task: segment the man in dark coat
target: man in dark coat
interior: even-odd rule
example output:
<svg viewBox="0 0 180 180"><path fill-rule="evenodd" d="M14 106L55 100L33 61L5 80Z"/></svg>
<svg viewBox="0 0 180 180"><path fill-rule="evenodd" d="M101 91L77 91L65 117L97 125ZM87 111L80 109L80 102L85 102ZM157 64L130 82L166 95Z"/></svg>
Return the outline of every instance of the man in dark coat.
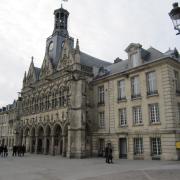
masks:
<svg viewBox="0 0 180 180"><path fill-rule="evenodd" d="M12 156L16 156L17 150L17 146L13 146L13 152Z"/></svg>
<svg viewBox="0 0 180 180"><path fill-rule="evenodd" d="M4 157L7 157L8 155L8 150L6 144L4 147Z"/></svg>
<svg viewBox="0 0 180 180"><path fill-rule="evenodd" d="M109 160L110 162L108 163L113 163L112 159L113 161L112 148L110 145L109 150Z"/></svg>
<svg viewBox="0 0 180 180"><path fill-rule="evenodd" d="M21 149L22 149L22 155L24 156L26 149L24 144Z"/></svg>
<svg viewBox="0 0 180 180"><path fill-rule="evenodd" d="M108 144L105 149L105 153L106 163L109 163L109 159L108 154L109 149Z"/></svg>
<svg viewBox="0 0 180 180"><path fill-rule="evenodd" d="M0 157L2 155L3 149L1 144L0 149Z"/></svg>

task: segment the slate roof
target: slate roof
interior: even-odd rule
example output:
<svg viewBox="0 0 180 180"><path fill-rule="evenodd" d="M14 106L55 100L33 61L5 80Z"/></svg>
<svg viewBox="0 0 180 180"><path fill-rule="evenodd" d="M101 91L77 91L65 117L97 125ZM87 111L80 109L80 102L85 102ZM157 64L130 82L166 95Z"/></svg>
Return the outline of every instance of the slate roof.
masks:
<svg viewBox="0 0 180 180"><path fill-rule="evenodd" d="M80 62L83 66L84 65L92 67L96 67L100 68L101 66L106 67L112 64L112 63L105 61L99 59L91 56L85 53L81 52L80 53Z"/></svg>
<svg viewBox="0 0 180 180"><path fill-rule="evenodd" d="M127 60L123 60L117 63L112 64L109 66L105 67L105 70L107 70L107 72L105 71L103 71L107 73L103 74L99 72L99 74L94 78L97 79L101 77L107 76L111 76L113 74L120 73L125 71L131 68L131 67L128 66L128 58ZM159 58L167 57L170 54L160 52L160 51L152 47L150 47L150 48L146 50L142 48L141 51L141 55L144 61L144 64L146 64L150 62L159 60Z"/></svg>

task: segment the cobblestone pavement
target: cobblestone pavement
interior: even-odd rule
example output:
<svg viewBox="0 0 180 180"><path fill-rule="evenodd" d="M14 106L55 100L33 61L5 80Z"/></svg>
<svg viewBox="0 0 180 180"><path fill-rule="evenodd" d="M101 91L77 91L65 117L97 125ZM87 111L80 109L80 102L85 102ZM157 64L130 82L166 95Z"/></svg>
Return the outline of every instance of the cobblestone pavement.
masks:
<svg viewBox="0 0 180 180"><path fill-rule="evenodd" d="M28 154L24 157L12 157L4 158L0 157L0 180L180 180L180 161L142 161L118 160L113 163L115 164L106 164L104 159L99 158L83 159L79 160L75 159L68 159L56 156L30 155Z"/></svg>

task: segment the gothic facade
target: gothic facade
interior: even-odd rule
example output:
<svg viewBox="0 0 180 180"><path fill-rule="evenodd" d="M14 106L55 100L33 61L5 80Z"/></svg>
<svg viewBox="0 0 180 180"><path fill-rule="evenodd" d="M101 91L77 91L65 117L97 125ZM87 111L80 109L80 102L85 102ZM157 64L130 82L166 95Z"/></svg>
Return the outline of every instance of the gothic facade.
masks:
<svg viewBox="0 0 180 180"><path fill-rule="evenodd" d="M69 12L61 7L61 8L54 11L55 20L53 34L46 40L46 49L44 59L41 68L34 67L33 57L28 71L24 76L21 95L11 108L5 108L0 110L0 123L1 129L0 144L7 144L10 148L14 145L25 144L27 152L42 154L60 155L72 158L81 158L93 156L104 156L104 151L106 144L111 143L113 150L113 158L143 159L165 159L170 160L180 158L180 152L176 145L180 140L180 82L179 75L180 71L179 54L176 49L163 53L152 47L146 50L139 44L131 43L126 49L128 56L128 60L122 60L118 58L112 63L100 60L84 53L80 50L79 41L74 45L74 39L68 35L68 20Z"/></svg>

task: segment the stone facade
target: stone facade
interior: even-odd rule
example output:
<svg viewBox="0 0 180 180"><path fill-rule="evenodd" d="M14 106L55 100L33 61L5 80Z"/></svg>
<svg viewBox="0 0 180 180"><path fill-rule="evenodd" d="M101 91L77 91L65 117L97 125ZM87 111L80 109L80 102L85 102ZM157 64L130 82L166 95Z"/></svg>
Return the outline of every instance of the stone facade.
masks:
<svg viewBox="0 0 180 180"><path fill-rule="evenodd" d="M69 36L67 26L69 13L63 7L54 11L55 21L53 33L48 39L47 37L45 56L41 68L34 67L33 57L28 71L24 76L21 96L13 107L9 109L2 109L0 113L0 144L6 144L9 146L25 144L27 152L34 153L60 155L72 158L81 158L93 156L104 156L104 151L106 144L111 143L113 150L113 158L144 159L155 159L176 160L180 158L179 150L176 147L176 142L180 141L180 81L179 77L180 71L179 54L177 50L169 50L164 54L153 48L145 49L139 44L131 43L126 49L128 56L127 60L116 59L113 64L95 58L80 51L78 39L74 48L74 38Z"/></svg>

